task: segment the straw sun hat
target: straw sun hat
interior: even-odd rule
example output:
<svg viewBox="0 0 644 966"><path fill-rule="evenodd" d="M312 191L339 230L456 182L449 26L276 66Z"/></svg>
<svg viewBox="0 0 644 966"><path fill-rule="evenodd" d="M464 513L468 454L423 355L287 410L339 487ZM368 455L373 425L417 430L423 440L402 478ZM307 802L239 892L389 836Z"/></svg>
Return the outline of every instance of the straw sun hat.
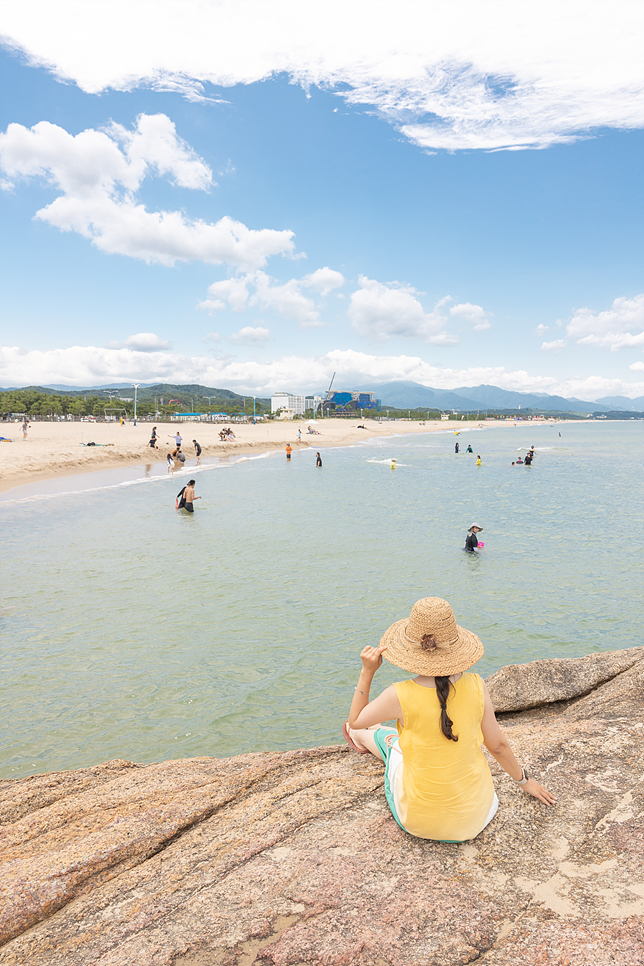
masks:
<svg viewBox="0 0 644 966"><path fill-rule="evenodd" d="M484 650L482 643L476 635L457 625L452 609L448 602L440 598L428 597L417 601L413 606L410 617L398 621L391 625L380 640L380 646L386 645L387 649L383 654L384 658L394 665L415 674L433 676L448 676L468 669L482 657Z"/></svg>

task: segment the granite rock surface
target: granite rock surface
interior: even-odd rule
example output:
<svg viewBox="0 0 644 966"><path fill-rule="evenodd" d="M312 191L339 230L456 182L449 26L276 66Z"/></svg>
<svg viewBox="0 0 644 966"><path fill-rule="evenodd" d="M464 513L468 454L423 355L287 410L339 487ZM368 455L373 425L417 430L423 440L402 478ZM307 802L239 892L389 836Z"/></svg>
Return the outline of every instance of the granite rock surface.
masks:
<svg viewBox="0 0 644 966"><path fill-rule="evenodd" d="M96 767L0 782L0 966L421 966L449 966L476 961L491 966L641 966L644 958L644 648L573 661L542 661L501 671L492 682L497 705L506 687L512 712L501 719L520 761L559 796L551 810L525 794L490 761L501 806L494 820L474 841L457 845L413 839L397 827L384 802L382 763L339 746L222 759L202 758L145 765L116 760ZM554 697L530 711L515 707L518 695L549 679Z"/></svg>

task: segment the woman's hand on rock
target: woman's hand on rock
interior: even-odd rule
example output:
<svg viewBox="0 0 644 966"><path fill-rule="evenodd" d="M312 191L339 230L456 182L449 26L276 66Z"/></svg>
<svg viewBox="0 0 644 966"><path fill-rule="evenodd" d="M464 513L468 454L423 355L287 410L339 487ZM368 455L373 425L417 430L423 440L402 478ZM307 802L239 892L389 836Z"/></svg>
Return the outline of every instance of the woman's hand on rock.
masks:
<svg viewBox="0 0 644 966"><path fill-rule="evenodd" d="M364 670L373 675L382 664L382 653L386 650L386 646L381 646L377 648L367 646L362 651L360 656Z"/></svg>
<svg viewBox="0 0 644 966"><path fill-rule="evenodd" d="M547 805L552 805L556 804L557 798L542 785L534 779L528 779L527 783L522 787L524 791L536 798Z"/></svg>

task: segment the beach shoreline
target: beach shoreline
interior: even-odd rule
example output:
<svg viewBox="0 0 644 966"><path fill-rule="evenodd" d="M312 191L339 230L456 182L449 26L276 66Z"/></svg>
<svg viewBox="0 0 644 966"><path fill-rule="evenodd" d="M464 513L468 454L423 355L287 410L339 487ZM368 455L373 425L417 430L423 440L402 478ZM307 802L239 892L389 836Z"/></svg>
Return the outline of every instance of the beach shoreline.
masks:
<svg viewBox="0 0 644 966"><path fill-rule="evenodd" d="M252 424L230 424L236 436L235 441L223 443L218 439L222 424L196 422L156 423L160 447L154 450L148 445L153 424L147 421L134 424L71 422L35 422L30 425L26 441L22 439L20 423L5 423L1 434L12 437L13 442L1 444L0 493L33 483L128 466L166 463L167 455L174 447L173 434L178 430L183 438L183 450L186 456L186 466L195 464L196 458L192 438L198 439L204 457L239 456L278 450L290 443L294 450L349 446L372 439L439 432L448 433L475 431L490 427L513 427L524 424L513 420L439 421L394 420L383 422L372 420L331 418L318 421L320 435L308 434L305 421L275 421ZM555 420L543 420L535 425L549 424ZM298 441L298 428L303 435Z"/></svg>

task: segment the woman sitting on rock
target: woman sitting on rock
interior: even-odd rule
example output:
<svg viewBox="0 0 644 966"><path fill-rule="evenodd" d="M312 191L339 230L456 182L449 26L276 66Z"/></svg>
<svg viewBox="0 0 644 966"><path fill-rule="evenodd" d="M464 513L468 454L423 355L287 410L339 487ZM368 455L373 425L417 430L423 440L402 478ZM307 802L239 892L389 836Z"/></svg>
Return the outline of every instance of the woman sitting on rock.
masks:
<svg viewBox="0 0 644 966"><path fill-rule="evenodd" d="M477 836L493 818L499 806L490 771L481 749L481 743L517 784L546 805L553 805L557 798L536 780L530 778L520 766L498 724L485 683L477 673L465 673L485 653L479 637L457 625L451 606L445 600L429 597L416 602L409 618L398 621L387 630L376 649L367 645L361 652L362 669L343 734L350 745L361 753L369 752L385 761L385 794L394 818L407 833L423 838L457 843ZM418 676L392 685L370 703L369 692L374 674L382 663L383 654L390 663ZM397 719L397 730L383 726L380 722Z"/></svg>

